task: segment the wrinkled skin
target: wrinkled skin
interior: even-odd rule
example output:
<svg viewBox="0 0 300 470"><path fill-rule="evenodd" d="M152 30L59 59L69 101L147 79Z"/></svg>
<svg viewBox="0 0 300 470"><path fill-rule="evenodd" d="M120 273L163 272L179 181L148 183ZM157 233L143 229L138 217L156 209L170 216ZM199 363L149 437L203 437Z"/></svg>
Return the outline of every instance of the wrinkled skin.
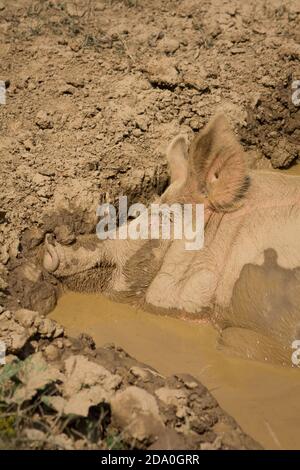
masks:
<svg viewBox="0 0 300 470"><path fill-rule="evenodd" d="M185 251L185 240L137 240L111 240L101 241L94 237L83 238L73 246L65 247L47 238L45 245L44 268L59 278L71 288L83 291L101 291L119 298L141 303L146 308L165 313L173 313L198 320L209 320L221 331L220 344L235 353L260 360L291 364L292 342L300 336L300 178L296 176L284 176L275 172L249 171L246 167L244 153L223 115L219 115L211 121L205 129L196 136L189 149L184 138L180 135L169 146L167 154L171 178L170 185L161 197L160 202L170 203L203 203L205 210L205 241L203 249L196 251Z"/></svg>

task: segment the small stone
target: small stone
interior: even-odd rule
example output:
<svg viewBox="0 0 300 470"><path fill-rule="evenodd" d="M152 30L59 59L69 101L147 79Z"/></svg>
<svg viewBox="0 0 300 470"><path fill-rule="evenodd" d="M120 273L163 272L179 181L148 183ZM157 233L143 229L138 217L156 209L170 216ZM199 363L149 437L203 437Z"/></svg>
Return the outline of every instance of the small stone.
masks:
<svg viewBox="0 0 300 470"><path fill-rule="evenodd" d="M64 38L60 38L59 40L58 38L58 44L61 45L65 46L68 45L68 41Z"/></svg>
<svg viewBox="0 0 300 470"><path fill-rule="evenodd" d="M39 342L35 340L31 340L33 341L30 341L30 345L31 347L35 352L39 350Z"/></svg>
<svg viewBox="0 0 300 470"><path fill-rule="evenodd" d="M237 12L237 7L233 5L229 4L230 5L226 5L225 12L226 13L230 15L231 16L235 16Z"/></svg>
<svg viewBox="0 0 300 470"><path fill-rule="evenodd" d="M156 396L164 403L167 405L172 405L177 407L180 403L180 405L188 403L187 402L187 396L185 392L183 390L179 389L172 389L165 387L163 387L155 391Z"/></svg>
<svg viewBox="0 0 300 470"><path fill-rule="evenodd" d="M41 352L39 352L29 356L26 360L21 363L21 366L17 373L18 380L22 383L23 387L17 387L14 392L12 399L15 403L21 403L34 397L38 391L44 389L48 384L57 382L58 381L62 381L63 376L60 371L47 363Z"/></svg>
<svg viewBox="0 0 300 470"><path fill-rule="evenodd" d="M53 122L50 115L46 111L42 110L38 112L38 113L36 116L36 124L41 130L49 129L53 128Z"/></svg>
<svg viewBox="0 0 300 470"><path fill-rule="evenodd" d="M92 160L85 163L84 166L88 171L92 171L95 172L95 176L97 173L96 173L99 169L99 161L97 160Z"/></svg>
<svg viewBox="0 0 300 470"><path fill-rule="evenodd" d="M50 441L50 445L54 446L56 448L64 450L74 450L74 444L71 438L66 435L67 434L62 433L61 434L55 435L50 436L49 441Z"/></svg>
<svg viewBox="0 0 300 470"><path fill-rule="evenodd" d="M164 429L164 425L159 413L159 409L156 401L153 395L138 387L131 386L119 392L112 398L111 403L112 415L114 423L124 430L122 431L131 438L142 442L146 441L152 443Z"/></svg>
<svg viewBox="0 0 300 470"><path fill-rule="evenodd" d="M172 54L176 52L179 49L180 45L179 41L175 39L164 37L159 43L159 49L166 54Z"/></svg>
<svg viewBox="0 0 300 470"><path fill-rule="evenodd" d="M74 233L69 226L65 225L61 225L56 227L54 232L56 237L57 241L65 245L71 244L76 238L75 234Z"/></svg>
<svg viewBox="0 0 300 470"><path fill-rule="evenodd" d="M26 247L28 249L32 249L39 245L43 240L44 239L45 231L40 228L36 227L31 228L33 229L26 229L23 234L21 240L21 245Z"/></svg>
<svg viewBox="0 0 300 470"><path fill-rule="evenodd" d="M0 11L3 11L5 9L5 5L4 5L3 1L0 0Z"/></svg>
<svg viewBox="0 0 300 470"><path fill-rule="evenodd" d="M217 450L221 448L222 446L222 437L220 436L218 436L213 443L207 442L201 443L200 445L200 449L203 450Z"/></svg>
<svg viewBox="0 0 300 470"><path fill-rule="evenodd" d="M64 330L63 326L59 325L56 325L56 327L55 331L53 335L53 338L57 338L64 335Z"/></svg>
<svg viewBox="0 0 300 470"><path fill-rule="evenodd" d="M19 252L19 249L20 243L19 239L14 239L10 245L9 252L10 257L15 258L16 258Z"/></svg>
<svg viewBox="0 0 300 470"><path fill-rule="evenodd" d="M74 130L78 130L82 129L83 125L83 118L79 116L75 118L70 122L70 128Z"/></svg>
<svg viewBox="0 0 300 470"><path fill-rule="evenodd" d="M257 93L253 94L251 99L250 101L250 105L251 109L254 109L261 104L261 97L260 93Z"/></svg>
<svg viewBox="0 0 300 470"><path fill-rule="evenodd" d="M10 364L14 362L17 362L19 360L17 356L13 354L9 354L5 356L5 364Z"/></svg>
<svg viewBox="0 0 300 470"><path fill-rule="evenodd" d="M31 207L37 204L38 204L39 201L37 197L32 195L27 196L24 200L24 205L27 207Z"/></svg>
<svg viewBox="0 0 300 470"><path fill-rule="evenodd" d="M202 68L199 70L195 69L197 70L193 70L186 72L184 72L182 79L183 83L187 86L185 87L191 88L201 93L209 89L209 87L208 82L207 82L205 73Z"/></svg>
<svg viewBox="0 0 300 470"><path fill-rule="evenodd" d="M144 381L147 381L149 378L149 374L146 370L136 366L133 366L130 370L131 373L136 377Z"/></svg>
<svg viewBox="0 0 300 470"><path fill-rule="evenodd" d="M1 261L4 265L7 264L10 258L9 253L9 246L6 244L5 244L1 247L0 248L0 263Z"/></svg>
<svg viewBox="0 0 300 470"><path fill-rule="evenodd" d="M50 361L54 361L58 359L60 355L59 352L58 348L51 344L45 348L44 354L47 360L48 359Z"/></svg>
<svg viewBox="0 0 300 470"><path fill-rule="evenodd" d="M81 7L75 2L69 2L67 3L66 4L66 12L69 16L74 17L81 17L84 15L85 11L82 5Z"/></svg>
<svg viewBox="0 0 300 470"><path fill-rule="evenodd" d="M230 49L231 54L233 55L242 54L246 52L247 51L243 48L238 47L234 47Z"/></svg>
<svg viewBox="0 0 300 470"><path fill-rule="evenodd" d="M79 339L83 344L85 346L89 349L87 350L91 349L94 350L96 347L95 341L94 340L91 335L90 335L86 333L82 333L79 335Z"/></svg>
<svg viewBox="0 0 300 470"><path fill-rule="evenodd" d="M204 386L203 386L198 382L196 380L192 375L188 374L176 374L176 376L185 386L187 388L191 390L198 388L200 389L202 393L206 390Z"/></svg>
<svg viewBox="0 0 300 470"><path fill-rule="evenodd" d="M19 309L14 313L14 317L16 321L22 325L24 327L28 328L32 326L39 315L38 312L33 311L26 309Z"/></svg>
<svg viewBox="0 0 300 470"><path fill-rule="evenodd" d="M247 125L247 121L248 115L246 108L244 106L237 104L230 100L224 100L217 106L216 111L216 113L223 113L226 115L233 126L241 126L245 127Z"/></svg>
<svg viewBox="0 0 300 470"><path fill-rule="evenodd" d="M173 62L172 57L167 57L165 56L158 60L156 58L151 60L147 65L145 69L148 75L150 83L153 85L168 87L174 87L180 83L180 77L178 72Z"/></svg>
<svg viewBox="0 0 300 470"><path fill-rule="evenodd" d="M38 327L38 331L42 337L43 336L49 338L53 335L56 329L56 322L48 318L44 318L46 319L42 319Z"/></svg>
<svg viewBox="0 0 300 470"><path fill-rule="evenodd" d="M66 83L62 83L58 85L57 90L60 95L70 95L74 94L75 88L71 85Z"/></svg>
<svg viewBox="0 0 300 470"><path fill-rule="evenodd" d="M271 76L265 75L260 80L260 82L263 86L271 88L274 88L276 84L274 78L273 80Z"/></svg>
<svg viewBox="0 0 300 470"><path fill-rule="evenodd" d="M55 342L55 346L56 344L57 348L62 349L64 348L64 343L62 339L57 339Z"/></svg>
<svg viewBox="0 0 300 470"><path fill-rule="evenodd" d="M79 439L75 441L74 446L76 450L82 450L86 448L87 446L86 439Z"/></svg>
<svg viewBox="0 0 300 470"><path fill-rule="evenodd" d="M84 79L82 77L78 76L77 77L73 76L66 79L66 83L71 85L76 88L83 88L85 83Z"/></svg>
<svg viewBox="0 0 300 470"><path fill-rule="evenodd" d="M26 150L30 152L33 149L34 145L32 140L28 139L24 141L24 146Z"/></svg>
<svg viewBox="0 0 300 470"><path fill-rule="evenodd" d="M189 123L190 127L195 131L199 130L202 126L200 121L196 118L192 118Z"/></svg>
<svg viewBox="0 0 300 470"><path fill-rule="evenodd" d="M48 182L48 178L44 176L39 173L35 173L32 177L31 180L33 184L37 186L41 186L46 185L44 184Z"/></svg>
<svg viewBox="0 0 300 470"><path fill-rule="evenodd" d="M44 186L37 190L37 195L41 197L42 198L50 198L53 194L53 192L50 187Z"/></svg>
<svg viewBox="0 0 300 470"><path fill-rule="evenodd" d="M70 40L69 42L69 46L72 51L77 52L81 49L82 45L82 40L81 42L77 39L73 38L75 39Z"/></svg>
<svg viewBox="0 0 300 470"><path fill-rule="evenodd" d="M39 172L40 174L48 177L55 176L56 172L55 174L55 169L53 168L44 167L39 170Z"/></svg>
<svg viewBox="0 0 300 470"><path fill-rule="evenodd" d="M280 46L279 53L281 57L286 57L293 60L293 59L298 60L300 59L300 45L293 40L285 42L281 47Z"/></svg>
<svg viewBox="0 0 300 470"><path fill-rule="evenodd" d="M277 144L271 156L271 161L273 168L288 168L296 159L298 155L298 150L291 144L287 141L281 139Z"/></svg>
<svg viewBox="0 0 300 470"><path fill-rule="evenodd" d="M29 92L33 92L31 91L36 90L37 86L36 83L35 83L31 81L28 83L28 84L27 88Z"/></svg>
<svg viewBox="0 0 300 470"><path fill-rule="evenodd" d="M28 339L28 336L24 328L24 331L20 333L12 334L11 339L11 343L10 352L14 353L18 353L24 346L26 343Z"/></svg>
<svg viewBox="0 0 300 470"><path fill-rule="evenodd" d="M138 116L136 119L136 123L137 127L143 131L146 131L148 129L149 123L148 119L146 117L142 116Z"/></svg>
<svg viewBox="0 0 300 470"><path fill-rule="evenodd" d="M0 277L0 291L4 291L8 288L8 284L5 280Z"/></svg>
<svg viewBox="0 0 300 470"><path fill-rule="evenodd" d="M31 441L47 441L47 436L43 431L36 429L33 428L31 429L28 428L23 431L27 439Z"/></svg>
<svg viewBox="0 0 300 470"><path fill-rule="evenodd" d="M96 385L101 386L103 390L110 394L121 385L122 379L119 375L113 374L101 365L91 361L86 357L82 355L72 355L65 360L65 374L66 378L64 382L64 390L65 396L71 396L77 393L84 388Z"/></svg>
<svg viewBox="0 0 300 470"><path fill-rule="evenodd" d="M137 128L135 129L133 129L132 134L133 136L138 138L139 137L141 136L143 132L142 133L141 129Z"/></svg>

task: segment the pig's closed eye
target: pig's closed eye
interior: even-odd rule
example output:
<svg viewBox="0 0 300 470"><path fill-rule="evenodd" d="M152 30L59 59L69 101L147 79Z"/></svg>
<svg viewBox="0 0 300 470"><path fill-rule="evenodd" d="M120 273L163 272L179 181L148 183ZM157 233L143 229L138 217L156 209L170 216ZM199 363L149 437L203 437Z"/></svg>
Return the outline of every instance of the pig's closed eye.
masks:
<svg viewBox="0 0 300 470"><path fill-rule="evenodd" d="M216 180L220 177L219 176L218 172L216 172L212 175L211 182L217 181Z"/></svg>

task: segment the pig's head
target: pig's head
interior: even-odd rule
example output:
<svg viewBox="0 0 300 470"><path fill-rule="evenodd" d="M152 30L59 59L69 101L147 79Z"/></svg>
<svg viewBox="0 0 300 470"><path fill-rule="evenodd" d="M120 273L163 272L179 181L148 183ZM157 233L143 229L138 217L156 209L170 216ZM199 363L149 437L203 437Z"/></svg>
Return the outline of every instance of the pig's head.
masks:
<svg viewBox="0 0 300 470"><path fill-rule="evenodd" d="M181 204L188 203L193 204L200 203L204 204L206 224L212 215L236 210L242 204L249 183L243 150L237 140L226 119L223 115L218 115L195 137L189 148L185 138L181 136L176 137L168 148L167 155L170 171L170 184L158 202L170 204L177 203ZM100 241L95 234L94 239L80 240L75 244L67 247L60 245L54 240L46 239L43 265L45 269L58 277L64 278L74 276L80 273L88 273L92 270L99 272L103 266L116 267L116 271L121 271L128 258L147 250L149 240L110 240ZM87 283L87 275L81 274L79 282ZM166 245L162 243L165 247L161 250L163 254ZM91 279L95 278L94 274ZM97 285L93 286L97 289Z"/></svg>

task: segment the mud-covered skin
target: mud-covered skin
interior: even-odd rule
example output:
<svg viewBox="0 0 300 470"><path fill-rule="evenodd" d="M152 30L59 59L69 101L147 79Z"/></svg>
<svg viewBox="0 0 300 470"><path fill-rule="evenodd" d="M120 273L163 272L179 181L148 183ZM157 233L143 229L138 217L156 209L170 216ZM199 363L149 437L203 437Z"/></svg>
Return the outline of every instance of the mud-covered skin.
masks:
<svg viewBox="0 0 300 470"><path fill-rule="evenodd" d="M300 178L272 173L247 170L243 150L231 130L225 117L219 114L195 138L188 150L185 140L179 137L172 142L167 153L172 182L160 199L165 203L204 203L205 233L204 247L200 250L188 251L185 246L186 240L115 240L97 241L96 237L88 243L83 239L76 244L65 247L54 241L46 240L44 260L44 268L72 287L82 291L103 291L110 295L136 302L159 312L176 313L184 317L209 320L224 332L222 344L228 343L231 349L240 354L244 347L247 357L287 363L292 341L298 336L300 315L299 309L300 271L299 233L300 229Z"/></svg>

